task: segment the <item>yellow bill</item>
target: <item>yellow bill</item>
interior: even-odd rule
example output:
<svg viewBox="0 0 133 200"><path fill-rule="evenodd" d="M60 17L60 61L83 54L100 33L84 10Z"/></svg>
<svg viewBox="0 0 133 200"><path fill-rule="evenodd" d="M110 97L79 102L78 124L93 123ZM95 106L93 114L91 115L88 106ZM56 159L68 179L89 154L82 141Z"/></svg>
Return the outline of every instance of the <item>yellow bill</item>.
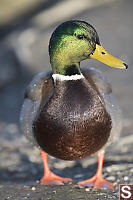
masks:
<svg viewBox="0 0 133 200"><path fill-rule="evenodd" d="M102 46L101 44L101 46L96 44L96 48L93 54L91 56L90 54L90 58L96 59L101 62L111 67L123 69L127 69L128 67L128 65L121 60L117 58L116 58L108 53Z"/></svg>

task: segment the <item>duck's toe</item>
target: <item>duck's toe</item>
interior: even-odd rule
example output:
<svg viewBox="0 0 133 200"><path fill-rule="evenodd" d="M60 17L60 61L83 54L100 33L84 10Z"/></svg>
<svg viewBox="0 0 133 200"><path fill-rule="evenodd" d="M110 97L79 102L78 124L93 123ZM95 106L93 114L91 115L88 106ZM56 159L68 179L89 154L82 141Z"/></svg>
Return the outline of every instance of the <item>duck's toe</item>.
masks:
<svg viewBox="0 0 133 200"><path fill-rule="evenodd" d="M108 181L107 181L103 178L100 176L94 175L96 176L94 176L91 178L87 180L78 182L79 185L83 185L87 187L102 188L114 189L113 188L113 184Z"/></svg>
<svg viewBox="0 0 133 200"><path fill-rule="evenodd" d="M72 181L73 180L69 178L65 178L55 175L54 173L50 172L50 173L43 176L40 182L41 182L42 185L63 185L65 181L66 182Z"/></svg>

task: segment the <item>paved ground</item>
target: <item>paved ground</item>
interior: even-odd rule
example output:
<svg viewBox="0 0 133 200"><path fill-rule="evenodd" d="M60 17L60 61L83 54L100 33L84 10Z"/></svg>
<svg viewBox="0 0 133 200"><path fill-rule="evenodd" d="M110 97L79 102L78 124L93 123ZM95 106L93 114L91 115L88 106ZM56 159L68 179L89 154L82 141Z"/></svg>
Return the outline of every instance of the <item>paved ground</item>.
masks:
<svg viewBox="0 0 133 200"><path fill-rule="evenodd" d="M133 93L133 59L132 55L133 47L133 42L132 38L133 32L133 22L132 18L133 0L119 0L114 2L96 7L83 9L82 11L74 15L72 19L82 19L92 24L96 28L104 47L114 55L122 58L130 65L127 71L112 69L96 61L86 61L81 64L85 66L96 67L103 71L110 80L114 92L118 98L123 111L123 129L119 143L109 148L106 155L103 172L106 179L112 181L115 186L114 191L106 190L97 190L85 188L79 188L75 183L82 179L86 179L92 176L96 170L97 165L97 161L96 157L91 157L75 162L68 162L55 159L49 158L50 165L54 172L60 175L70 177L74 179L74 183L61 186L49 186L45 187L40 185L39 181L43 173L42 165L38 150L33 148L21 133L20 134L18 123L20 109L23 99L24 88L34 75L38 72L49 68L49 60L47 50L47 46L50 35L58 23L62 22L61 18L56 22L50 25L37 21L42 18L35 16L23 25L20 24L15 30L10 32L0 43L0 68L1 72L0 77L0 158L0 200L18 200L29 199L38 200L49 199L53 200L60 199L65 199L69 200L74 199L118 199L118 187L120 183L133 183L133 139L132 135L133 131L133 107L132 103ZM70 18L66 17L66 20Z"/></svg>

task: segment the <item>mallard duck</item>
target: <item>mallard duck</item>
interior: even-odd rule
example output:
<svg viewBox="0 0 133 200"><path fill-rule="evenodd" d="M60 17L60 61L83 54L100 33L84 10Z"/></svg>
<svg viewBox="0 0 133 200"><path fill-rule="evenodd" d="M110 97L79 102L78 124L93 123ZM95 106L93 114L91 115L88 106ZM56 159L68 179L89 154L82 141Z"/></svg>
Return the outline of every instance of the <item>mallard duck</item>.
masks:
<svg viewBox="0 0 133 200"><path fill-rule="evenodd" d="M59 159L68 160L77 160L96 153L98 154L98 168L96 174L91 178L87 180L78 182L78 184L88 186L93 186L96 188L106 187L113 188L113 184L102 178L102 167L104 158L105 148L107 145L114 126L115 117L117 111L117 107L112 97L112 93L110 85L99 71L93 68L80 68L80 62L86 59L94 58L109 66L124 69L128 67L126 63L112 56L102 47L96 30L89 24L83 21L73 20L62 23L56 28L51 37L49 44L49 53L52 70L47 72L41 72L33 79L27 88L25 94L25 99L22 107L20 120L22 129L28 138L32 143L40 148L42 158L44 167L44 175L40 183L45 185L52 184L63 184L63 182L71 181L71 179L58 176L51 172L48 166L47 159L47 154Z"/></svg>

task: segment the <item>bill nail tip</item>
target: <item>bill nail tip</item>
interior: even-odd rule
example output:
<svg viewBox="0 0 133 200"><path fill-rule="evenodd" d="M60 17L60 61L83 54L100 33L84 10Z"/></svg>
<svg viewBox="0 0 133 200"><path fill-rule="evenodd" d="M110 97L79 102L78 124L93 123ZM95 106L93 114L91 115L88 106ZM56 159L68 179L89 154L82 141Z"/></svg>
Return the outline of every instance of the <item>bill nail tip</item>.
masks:
<svg viewBox="0 0 133 200"><path fill-rule="evenodd" d="M127 68L125 69L128 69L128 65L125 63L122 64Z"/></svg>

